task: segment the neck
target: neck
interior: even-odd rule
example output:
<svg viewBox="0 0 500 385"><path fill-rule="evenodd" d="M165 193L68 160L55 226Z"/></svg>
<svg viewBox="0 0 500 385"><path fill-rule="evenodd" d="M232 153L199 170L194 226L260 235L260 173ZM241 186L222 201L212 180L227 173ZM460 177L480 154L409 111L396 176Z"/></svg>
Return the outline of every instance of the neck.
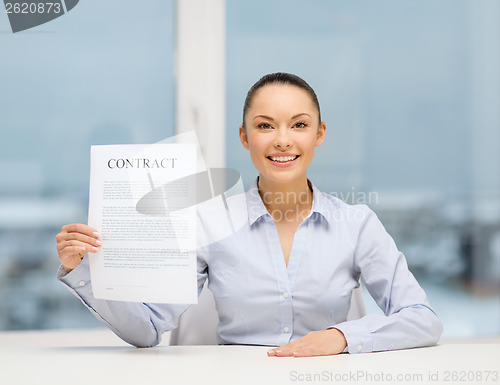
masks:
<svg viewBox="0 0 500 385"><path fill-rule="evenodd" d="M309 214L312 206L312 191L308 183L307 177L288 183L276 183L265 179L259 176L258 183L258 187L259 193L267 210L275 220L278 218L293 217L301 220Z"/></svg>

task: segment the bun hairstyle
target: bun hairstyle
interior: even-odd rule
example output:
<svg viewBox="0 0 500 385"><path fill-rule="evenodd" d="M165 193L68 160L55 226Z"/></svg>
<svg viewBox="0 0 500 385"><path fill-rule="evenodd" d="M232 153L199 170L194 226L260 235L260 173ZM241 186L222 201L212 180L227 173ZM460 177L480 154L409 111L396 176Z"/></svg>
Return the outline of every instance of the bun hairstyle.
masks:
<svg viewBox="0 0 500 385"><path fill-rule="evenodd" d="M278 72L265 75L261 78L252 86L248 92L244 103L243 114L243 120L242 127L245 128L245 117L248 110L257 91L265 86L274 84L289 85L303 89L308 93L312 100L318 111L319 122L321 122L321 117L319 101L313 88L304 80L298 76L293 74L281 72Z"/></svg>

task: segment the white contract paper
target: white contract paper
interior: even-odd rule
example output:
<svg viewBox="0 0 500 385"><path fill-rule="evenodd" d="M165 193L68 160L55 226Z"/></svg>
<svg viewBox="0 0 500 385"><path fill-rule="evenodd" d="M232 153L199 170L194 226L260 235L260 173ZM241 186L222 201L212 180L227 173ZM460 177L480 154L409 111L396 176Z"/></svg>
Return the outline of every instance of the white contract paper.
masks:
<svg viewBox="0 0 500 385"><path fill-rule="evenodd" d="M196 212L193 206L169 212L168 205L168 194L179 196L192 194L193 186L176 183L170 190L164 187L175 181L196 173L196 145L188 143L177 144L129 145L104 145L91 147L91 160L89 213L88 224L100 231L103 244L97 253L89 253L92 288L95 298L124 301L162 303L177 303L190 304L197 303L196 252ZM138 212L138 202L146 198L159 189L161 193L146 201L152 207L149 213Z"/></svg>

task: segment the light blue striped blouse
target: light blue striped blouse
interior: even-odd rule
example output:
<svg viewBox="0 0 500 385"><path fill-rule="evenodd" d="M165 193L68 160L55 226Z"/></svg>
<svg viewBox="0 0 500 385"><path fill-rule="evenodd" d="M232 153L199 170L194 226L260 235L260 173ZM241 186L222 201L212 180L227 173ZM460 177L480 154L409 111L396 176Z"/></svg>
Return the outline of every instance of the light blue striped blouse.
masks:
<svg viewBox="0 0 500 385"><path fill-rule="evenodd" d="M295 234L288 265L286 266L276 226L260 198L256 180L245 195L248 220L231 235L200 248L198 252L198 283L200 292L206 279L214 295L219 316L218 337L220 343L280 346L297 339L312 331L335 327L343 332L347 340L349 353L366 352L428 346L437 343L442 332L441 322L429 305L425 293L409 270L405 259L374 213L366 205L349 205L330 195L319 191L311 182L313 193L312 210L299 226ZM190 305L148 304L101 300L93 298L87 257L68 275L60 268L58 277L91 311L97 318L104 322L122 339L136 346L152 346L159 343L162 333L177 327L178 317ZM368 290L386 315L369 315L356 320L346 321L353 289L358 287L361 275ZM206 233L218 228L218 215L208 210L199 215ZM238 210L237 206L229 199L229 210Z"/></svg>

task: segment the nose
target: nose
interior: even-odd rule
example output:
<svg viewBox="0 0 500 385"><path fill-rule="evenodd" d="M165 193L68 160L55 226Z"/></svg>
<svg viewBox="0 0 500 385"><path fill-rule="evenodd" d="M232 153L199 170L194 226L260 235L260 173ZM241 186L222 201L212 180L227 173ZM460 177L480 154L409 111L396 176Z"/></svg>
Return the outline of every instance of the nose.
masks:
<svg viewBox="0 0 500 385"><path fill-rule="evenodd" d="M275 147L280 148L286 148L291 147L293 143L292 140L291 136L288 129L286 128L280 128L275 131L276 132L275 143Z"/></svg>

